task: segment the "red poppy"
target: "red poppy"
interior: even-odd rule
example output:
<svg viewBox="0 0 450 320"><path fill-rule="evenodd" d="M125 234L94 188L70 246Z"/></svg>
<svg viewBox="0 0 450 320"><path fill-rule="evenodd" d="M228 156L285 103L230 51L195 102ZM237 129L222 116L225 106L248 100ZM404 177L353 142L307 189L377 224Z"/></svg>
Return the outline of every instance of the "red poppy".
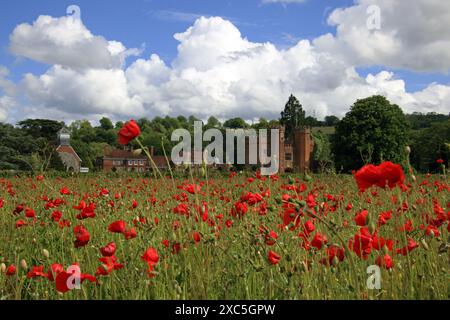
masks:
<svg viewBox="0 0 450 320"><path fill-rule="evenodd" d="M76 248L84 246L88 243L90 239L90 235L83 225L79 225L74 228L74 232L76 239L75 243L74 243Z"/></svg>
<svg viewBox="0 0 450 320"><path fill-rule="evenodd" d="M392 210L384 212L383 212L379 215L378 220L378 226L381 226L386 224L388 220L390 220L392 216Z"/></svg>
<svg viewBox="0 0 450 320"><path fill-rule="evenodd" d="M231 211L231 215L234 217L243 217L246 213L248 210L247 204L244 202L239 201L235 203L234 206Z"/></svg>
<svg viewBox="0 0 450 320"><path fill-rule="evenodd" d="M7 276L11 276L15 274L16 272L16 266L13 264L11 264L6 270L6 274Z"/></svg>
<svg viewBox="0 0 450 320"><path fill-rule="evenodd" d="M151 278L155 276L154 272L153 274L153 269L156 264L158 263L159 259L158 253L157 252L155 248L149 247L146 251L140 258L148 264L148 268L147 272L149 277Z"/></svg>
<svg viewBox="0 0 450 320"><path fill-rule="evenodd" d="M44 266L33 266L29 272L28 271L27 278L43 277L47 277L48 275L48 274L43 272Z"/></svg>
<svg viewBox="0 0 450 320"><path fill-rule="evenodd" d="M102 256L106 257L113 256L115 254L116 248L116 244L114 242L110 242L104 247L103 247L100 249Z"/></svg>
<svg viewBox="0 0 450 320"><path fill-rule="evenodd" d="M55 277L60 273L64 271L63 265L55 263L54 264L53 263L47 273L47 277L49 280L50 281L54 281Z"/></svg>
<svg viewBox="0 0 450 320"><path fill-rule="evenodd" d="M81 213L76 216L76 218L80 220L90 218L94 218L96 215L94 211L96 207L97 206L93 203L90 203L89 206L85 206L81 209Z"/></svg>
<svg viewBox="0 0 450 320"><path fill-rule="evenodd" d="M327 265L333 265L344 260L345 255L345 251L344 248L334 245L330 245L330 246L326 248L326 250L327 258L323 258L320 262L323 264Z"/></svg>
<svg viewBox="0 0 450 320"><path fill-rule="evenodd" d="M359 226L363 226L367 225L367 222L368 210L363 210L359 212L354 218L355 223Z"/></svg>
<svg viewBox="0 0 450 320"><path fill-rule="evenodd" d="M274 252L275 251L270 250L268 253L268 257L267 257L270 264L275 265L280 262L281 256Z"/></svg>
<svg viewBox="0 0 450 320"><path fill-rule="evenodd" d="M56 288L58 292L65 293L71 290L69 286L69 278L75 274L75 270L73 273L69 273L65 271L63 271L57 274L55 284L56 282ZM96 282L97 280L95 277L89 274L85 274L81 273L80 276L80 284L87 280L90 282Z"/></svg>
<svg viewBox="0 0 450 320"><path fill-rule="evenodd" d="M437 159L436 162L436 163L441 164L445 163L444 162L444 160L440 158L441 159Z"/></svg>
<svg viewBox="0 0 450 320"><path fill-rule="evenodd" d="M104 276L108 275L114 270L118 270L124 267L124 265L117 262L117 258L113 255L112 256L108 256L100 258L99 259L100 262L102 262L102 266L99 266L97 270L96 275L104 275Z"/></svg>
<svg viewBox="0 0 450 320"><path fill-rule="evenodd" d="M387 254L383 256L379 256L375 261L378 266L383 267L388 270L392 268L394 265L392 258L391 259L390 255Z"/></svg>
<svg viewBox="0 0 450 320"><path fill-rule="evenodd" d="M278 234L272 230L265 235L265 241L266 245L271 246L275 244L278 237Z"/></svg>
<svg viewBox="0 0 450 320"><path fill-rule="evenodd" d="M126 228L126 223L123 221L121 219L110 224L108 228L109 231L115 233L122 233L124 232Z"/></svg>
<svg viewBox="0 0 450 320"><path fill-rule="evenodd" d="M312 241L311 240L311 245L317 249L318 250L320 250L321 249L323 245L327 243L327 238L326 236L321 234L322 233L317 232L314 237Z"/></svg>
<svg viewBox="0 0 450 320"><path fill-rule="evenodd" d="M0 199L0 207L1 209L4 205L4 201L1 197Z"/></svg>
<svg viewBox="0 0 450 320"><path fill-rule="evenodd" d="M192 235L193 240L197 243L201 241L201 236L199 232L194 232Z"/></svg>
<svg viewBox="0 0 450 320"><path fill-rule="evenodd" d="M349 240L349 249L353 251L361 258L365 260L367 259L369 254L371 253L373 246L373 239L367 227L364 227L360 228L359 233L355 234L353 238Z"/></svg>
<svg viewBox="0 0 450 320"><path fill-rule="evenodd" d="M403 185L405 178L404 173L400 165L388 161L382 163L378 166L372 165L373 164L366 165L356 172L354 176L358 186L361 192L363 192L367 189L374 185L383 188L387 185L390 189L398 185Z"/></svg>
<svg viewBox="0 0 450 320"><path fill-rule="evenodd" d="M129 240L137 237L137 234L135 229L134 227L130 229L124 231L123 234L124 235L126 240Z"/></svg>
<svg viewBox="0 0 450 320"><path fill-rule="evenodd" d="M125 145L132 141L134 138L138 137L141 133L140 127L138 125L135 121L136 120L130 120L129 122L125 123L123 127L119 130L118 137L119 143L123 145Z"/></svg>
<svg viewBox="0 0 450 320"><path fill-rule="evenodd" d="M410 252L419 246L413 239L409 238L408 239L408 243L405 247L396 250L397 254L401 254L405 256Z"/></svg>

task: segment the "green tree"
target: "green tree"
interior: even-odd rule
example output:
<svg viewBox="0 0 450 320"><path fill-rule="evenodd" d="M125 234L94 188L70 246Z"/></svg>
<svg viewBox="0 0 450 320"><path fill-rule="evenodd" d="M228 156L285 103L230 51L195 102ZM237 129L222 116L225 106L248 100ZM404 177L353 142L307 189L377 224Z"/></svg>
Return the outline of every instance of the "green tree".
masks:
<svg viewBox="0 0 450 320"><path fill-rule="evenodd" d="M285 126L286 136L290 137L295 129L305 125L305 112L302 107L302 106L296 97L291 94L288 101L285 106L284 111L281 112L280 124Z"/></svg>
<svg viewBox="0 0 450 320"><path fill-rule="evenodd" d="M325 172L330 169L331 169L333 165L333 161L331 145L329 138L327 135L320 131L318 131L312 134L314 144L313 155L313 159L318 165L320 172Z"/></svg>
<svg viewBox="0 0 450 320"><path fill-rule="evenodd" d="M339 118L333 115L329 115L331 116L326 116L324 120L324 124L327 126L336 126L339 122L340 121Z"/></svg>
<svg viewBox="0 0 450 320"><path fill-rule="evenodd" d="M99 122L100 122L100 128L101 128L106 131L114 128L112 121L108 118L106 117L102 117L104 118L101 118Z"/></svg>
<svg viewBox="0 0 450 320"><path fill-rule="evenodd" d="M237 117L228 120L223 123L223 127L225 128L236 129L241 128L245 129L249 128L249 125L241 118Z"/></svg>
<svg viewBox="0 0 450 320"><path fill-rule="evenodd" d="M350 110L337 126L333 147L336 158L337 169L343 168L346 171L358 168L367 163L378 163L388 160L398 163L404 164L406 157L405 148L407 144L409 127L406 121L405 116L399 106L392 104L384 97L379 95L356 101Z"/></svg>
<svg viewBox="0 0 450 320"><path fill-rule="evenodd" d="M440 171L440 165L436 163L436 159L443 159L446 164L450 159L450 149L447 144L450 143L450 119L444 122L438 122L433 124L429 127L421 130L416 131L411 134L411 153L410 157L412 166L419 171L425 172Z"/></svg>

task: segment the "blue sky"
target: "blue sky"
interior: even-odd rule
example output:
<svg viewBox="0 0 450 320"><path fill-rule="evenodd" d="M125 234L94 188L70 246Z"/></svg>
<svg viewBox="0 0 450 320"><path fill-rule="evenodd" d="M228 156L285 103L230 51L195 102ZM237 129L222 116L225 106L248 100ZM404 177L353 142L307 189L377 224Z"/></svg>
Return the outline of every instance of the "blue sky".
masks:
<svg viewBox="0 0 450 320"><path fill-rule="evenodd" d="M135 0L126 1L92 0L79 1L67 0L42 0L36 1L24 0L2 1L0 13L0 40L2 45L0 64L8 66L18 77L21 72L44 72L46 67L24 61L19 61L8 52L8 39L10 34L18 24L25 22L31 23L40 15L49 15L55 17L64 16L68 6L74 4L80 6L83 23L95 34L100 34L109 39L117 39L127 47L140 47L145 44L144 56L156 51L168 64L176 55L177 41L173 38L173 34L185 30L200 16L222 16L232 21L249 40L256 42L272 42L281 47L292 45L297 39L311 39L327 32L334 32L335 28L327 25L326 18L331 9L352 3L352 1L313 0L305 3L284 5L263 3L259 0Z"/></svg>
<svg viewBox="0 0 450 320"><path fill-rule="evenodd" d="M265 3L261 0L147 0L113 1L101 0L67 1L41 0L37 1L15 0L0 3L0 66L6 67L9 71L8 79L18 85L23 80L24 74L30 73L38 77L52 68L53 63L47 64L35 61L25 54L13 54L10 49L10 36L18 25L24 23L32 25L40 15L47 15L56 18L66 16L66 10L69 5L78 5L81 9L82 24L93 34L101 36L108 40L120 41L126 48L143 49L139 57L133 56L128 57L123 66L124 70L133 64L138 58L147 59L154 53L170 68L173 61L177 59L178 54L177 47L181 41L174 39L174 34L184 32L201 17L220 17L231 22L240 32L242 37L253 43L272 43L281 53L297 45L300 40L309 40L311 44L318 38L328 33L340 41L336 33L336 26L328 25L327 18L338 8L356 8L366 2L375 2L378 0L307 0L297 3L282 3L287 0L273 0L279 3ZM368 74L377 74L384 71L392 72L391 80L400 79L404 81L407 92L415 92L427 89L433 82L447 86L450 82L448 71L443 71L441 66L434 68L428 66L415 68L414 61L402 63L400 55L395 63L386 58L387 63L382 59L376 63L364 62L354 66L356 71L363 80ZM32 104L37 102L27 102L26 93L13 98L21 104ZM323 112L332 112L333 107L323 108ZM448 110L440 105L439 111ZM425 24L430 18L424 17ZM262 114L270 116L265 110ZM170 111L172 102L168 102ZM332 49L329 54L334 54Z"/></svg>

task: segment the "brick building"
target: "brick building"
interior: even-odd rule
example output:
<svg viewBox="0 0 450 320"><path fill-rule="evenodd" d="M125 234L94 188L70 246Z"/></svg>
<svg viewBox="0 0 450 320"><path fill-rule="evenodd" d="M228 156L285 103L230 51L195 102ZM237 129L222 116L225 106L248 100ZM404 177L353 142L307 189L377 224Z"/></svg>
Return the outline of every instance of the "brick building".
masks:
<svg viewBox="0 0 450 320"><path fill-rule="evenodd" d="M153 167L144 152L138 155L134 153L130 148L124 147L124 149L105 149L105 155L97 159L97 165L104 171L117 171L140 172L144 172L148 171ZM150 148L150 153L154 162L159 169L167 169L167 159L163 156L155 156L153 147Z"/></svg>

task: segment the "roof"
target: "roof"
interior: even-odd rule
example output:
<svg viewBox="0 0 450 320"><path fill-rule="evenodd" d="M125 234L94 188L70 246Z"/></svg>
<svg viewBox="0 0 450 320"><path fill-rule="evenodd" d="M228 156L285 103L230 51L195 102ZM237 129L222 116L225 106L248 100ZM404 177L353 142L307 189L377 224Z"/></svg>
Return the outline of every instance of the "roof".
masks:
<svg viewBox="0 0 450 320"><path fill-rule="evenodd" d="M80 162L82 161L81 159L73 148L69 145L61 145L56 148L56 150L57 152L62 153L69 153L75 155Z"/></svg>
<svg viewBox="0 0 450 320"><path fill-rule="evenodd" d="M110 153L105 155L104 158L121 159L144 159L148 158L146 156L142 154L138 155L134 154L132 151L117 149L115 149L110 152Z"/></svg>

